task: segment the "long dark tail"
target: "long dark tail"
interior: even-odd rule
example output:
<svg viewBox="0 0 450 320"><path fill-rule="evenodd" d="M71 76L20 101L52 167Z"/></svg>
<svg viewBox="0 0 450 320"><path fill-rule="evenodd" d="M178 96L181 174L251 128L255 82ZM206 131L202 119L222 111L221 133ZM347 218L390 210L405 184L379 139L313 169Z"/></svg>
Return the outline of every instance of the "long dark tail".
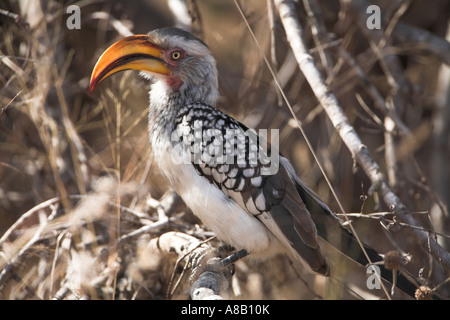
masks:
<svg viewBox="0 0 450 320"><path fill-rule="evenodd" d="M334 247L343 254L364 267L368 266L369 262L355 237L346 229L342 226L340 221L320 199L312 190L297 181L296 187L311 215L317 227L318 235ZM397 275L396 286L412 297L415 297L416 286L400 273ZM383 258L373 249L367 245L363 244L365 250L372 263L383 261ZM392 284L393 282L393 275L392 271L385 268L383 264L378 265L380 272L380 276L385 280Z"/></svg>

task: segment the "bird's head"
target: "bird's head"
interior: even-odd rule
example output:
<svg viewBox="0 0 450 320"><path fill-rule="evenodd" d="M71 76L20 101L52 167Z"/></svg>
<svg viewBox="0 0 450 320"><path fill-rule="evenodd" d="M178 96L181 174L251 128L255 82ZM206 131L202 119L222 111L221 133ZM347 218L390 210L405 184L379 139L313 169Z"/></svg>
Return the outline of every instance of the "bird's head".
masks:
<svg viewBox="0 0 450 320"><path fill-rule="evenodd" d="M191 102L202 102L210 104L214 104L218 96L218 84L216 64L207 45L201 40L186 31L176 28L163 28L152 31L147 35L135 35L124 38L111 45L100 57L93 70L90 83L89 94L106 78L120 71L127 70L140 70L143 76L154 81L167 95L174 94L180 95Z"/></svg>

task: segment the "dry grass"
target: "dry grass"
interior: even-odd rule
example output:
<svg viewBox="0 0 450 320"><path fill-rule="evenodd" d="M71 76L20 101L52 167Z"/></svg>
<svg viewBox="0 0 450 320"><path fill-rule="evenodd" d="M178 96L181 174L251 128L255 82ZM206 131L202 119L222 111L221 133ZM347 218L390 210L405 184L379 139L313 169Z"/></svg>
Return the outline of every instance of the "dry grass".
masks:
<svg viewBox="0 0 450 320"><path fill-rule="evenodd" d="M186 299L189 272L182 272L184 264L176 265L177 255L162 263L149 248L151 240L170 231L179 231L204 241L211 235L183 204L175 201L151 156L147 135L147 84L133 72L106 80L92 98L87 95L90 73L98 56L109 43L119 38L117 22L137 33L172 24L170 11L164 3L112 1L104 2L80 1L82 30L67 30L65 6L56 1L30 1L34 8L19 5L18 1L10 0L0 4L0 109L0 262L0 299L166 299ZM383 58L378 59L369 38L359 28L354 17L337 2L320 1L325 27L336 36L325 48L314 42L312 34L308 34L314 57L358 133L389 178L394 189L425 229L448 250L450 221L447 209L450 197L448 160L450 149L448 138L449 100L449 70L445 71L439 52L411 41L403 43L389 34L387 46L396 54L397 61L389 61L399 69L387 73ZM335 210L339 210L305 143L276 92L273 82L232 1L198 1L203 35L218 60L221 86L221 108L254 128L280 128L281 150L293 163L304 180ZM276 22L272 46L266 2L245 2L245 12L261 44L268 51L273 47L280 80L346 210L352 212L370 213L389 210L368 190L371 186L366 176L354 168L352 159L320 107L289 52L281 27ZM303 272L298 276L283 257L261 264L239 261L232 285L236 297L253 299L310 298L355 298L355 291L367 298L382 292L367 291L365 270L351 268L347 262L336 263L342 278L328 280ZM413 256L407 270L433 288L438 287L442 295L449 296L448 272L404 231L409 227L391 223L392 215L382 215L391 232L388 237L379 219L355 219L355 226L364 240L383 253L397 247ZM445 2L436 1L421 10L421 1L412 1L406 12L400 18L400 22L430 31L436 37L445 38L449 9ZM412 135L404 135L400 131L388 132L383 113L377 107L374 91L385 101L394 101L394 111ZM396 19L397 6L386 4L381 6L387 20ZM302 25L307 26L309 21L301 2L298 7ZM390 75L401 88L397 91L391 90ZM220 244L213 241L206 244L215 247Z"/></svg>

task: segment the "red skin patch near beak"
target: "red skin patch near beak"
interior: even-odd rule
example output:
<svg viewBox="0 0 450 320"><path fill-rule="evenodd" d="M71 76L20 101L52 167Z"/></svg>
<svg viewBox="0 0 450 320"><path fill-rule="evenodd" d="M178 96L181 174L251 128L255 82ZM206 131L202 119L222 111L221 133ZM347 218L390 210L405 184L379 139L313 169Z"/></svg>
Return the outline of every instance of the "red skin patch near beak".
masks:
<svg viewBox="0 0 450 320"><path fill-rule="evenodd" d="M174 91L178 91L178 90L182 84L183 83L181 79L178 77L172 75L167 78L167 85Z"/></svg>

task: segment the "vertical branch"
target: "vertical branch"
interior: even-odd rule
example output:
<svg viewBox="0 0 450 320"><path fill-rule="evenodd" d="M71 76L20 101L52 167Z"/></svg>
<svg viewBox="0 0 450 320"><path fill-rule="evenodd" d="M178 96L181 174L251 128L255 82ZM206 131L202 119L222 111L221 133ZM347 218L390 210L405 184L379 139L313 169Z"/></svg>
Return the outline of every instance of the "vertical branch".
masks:
<svg viewBox="0 0 450 320"><path fill-rule="evenodd" d="M367 1L361 0L356 1L350 0L343 0L343 2L347 4L350 11L359 25L361 30L368 40L372 50L377 57L381 67L387 79L391 89L391 94L393 98L392 103L394 107L400 111L405 110L407 100L412 87L408 79L404 76L400 61L396 55L392 54L391 49L390 40L388 36L394 28L399 18L405 11L408 5L409 1L405 2L397 11L389 23L388 26L387 34L382 30L372 29L374 30L370 30L365 26L366 18L364 15L369 4Z"/></svg>
<svg viewBox="0 0 450 320"><path fill-rule="evenodd" d="M190 30L191 25L192 21L188 10L187 4L185 0L168 0L168 5L172 13L175 20L175 26L182 29L186 30Z"/></svg>
<svg viewBox="0 0 450 320"><path fill-rule="evenodd" d="M270 38L271 45L270 48L270 53L272 65L274 69L278 71L279 67L276 46L276 38L275 34L276 24L276 16L274 11L275 11L273 0L267 0L268 16L269 25L271 33ZM277 97L278 106L281 106L283 101L279 91L275 90ZM276 75L278 78L278 73Z"/></svg>
<svg viewBox="0 0 450 320"><path fill-rule="evenodd" d="M332 74L332 70L333 62L332 58L328 52L324 50L323 45L329 42L329 38L321 15L319 6L315 0L303 0L303 3L310 21L313 38L316 46L318 50L322 65L327 73L329 78Z"/></svg>
<svg viewBox="0 0 450 320"><path fill-rule="evenodd" d="M48 31L45 24L41 24L44 14L39 2L27 1L23 1L21 9L22 16L26 17L30 27L33 31L33 40L31 43L32 49L31 54L36 66L36 78L35 85L31 91L33 99L28 99L27 104L30 116L36 126L40 138L45 149L48 160L56 187L60 195L63 206L66 210L70 210L70 204L68 200L68 192L65 185L59 162L61 158L61 145L59 141L60 134L58 124L49 114L45 107L47 99L50 93L53 80L51 70L56 62L55 59L57 49L52 42L51 35ZM55 29L55 37L61 35Z"/></svg>
<svg viewBox="0 0 450 320"><path fill-rule="evenodd" d="M202 21L201 17L200 12L197 5L196 0L168 0L168 5L170 9L175 20L175 26L185 30L189 31L198 37L202 39Z"/></svg>
<svg viewBox="0 0 450 320"><path fill-rule="evenodd" d="M385 145L385 156L388 178L389 183L394 189L397 184L396 169L396 156L394 136L393 133L395 128L395 124L393 120L389 117L385 117L384 122L385 131L384 135Z"/></svg>
<svg viewBox="0 0 450 320"><path fill-rule="evenodd" d="M75 128L73 123L70 118L69 111L69 107L67 103L67 100L63 91L63 86L64 76L72 59L73 53L68 56L63 68L62 75L58 74L57 66L53 64L52 72L53 70L54 83L61 110L65 133L69 143L77 184L80 193L86 194L86 186L89 181L89 170L87 162L87 157L82 142L81 138Z"/></svg>
<svg viewBox="0 0 450 320"><path fill-rule="evenodd" d="M439 227L448 232L450 227L450 217L448 211L450 204L450 176L448 168L450 153L449 155L448 147L450 139L450 66L442 64L440 68L437 83L437 88L435 97L436 103L436 109L433 116L433 138L432 167L432 173L433 181L439 201L444 201L445 204L440 206L442 212ZM447 28L447 33L446 38L450 41L450 22Z"/></svg>

